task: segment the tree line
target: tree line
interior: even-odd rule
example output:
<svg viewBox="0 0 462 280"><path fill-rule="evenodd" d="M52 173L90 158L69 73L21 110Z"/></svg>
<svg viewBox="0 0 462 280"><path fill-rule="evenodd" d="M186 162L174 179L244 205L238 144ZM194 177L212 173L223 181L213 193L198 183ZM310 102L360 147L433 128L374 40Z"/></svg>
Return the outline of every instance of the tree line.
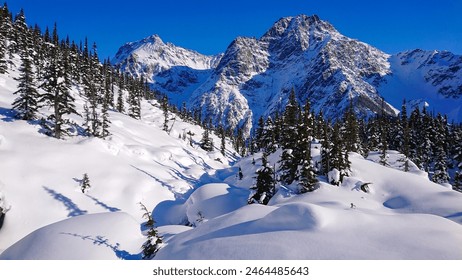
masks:
<svg viewBox="0 0 462 280"><path fill-rule="evenodd" d="M66 37L60 39L56 23L51 31L47 28L43 33L38 25L28 27L23 9L13 18L6 3L0 9L0 73L4 74L15 67L15 60L20 60L18 83L17 96L12 105L18 119L39 122L42 126L42 131L59 139L71 134L79 134L104 138L110 134L109 129L110 123L108 111L113 110L126 114L136 119L141 119L140 102L142 98L153 98L159 95L149 89L145 79L134 78L115 69L110 63L109 59L104 59L102 63L98 55L96 42L89 46L87 40L78 44ZM75 97L71 94L71 89L78 91L85 101L82 112L77 112L75 104ZM78 115L83 118L83 124L77 124L68 117L72 114ZM45 116L38 111L44 107L49 108L50 113Z"/></svg>

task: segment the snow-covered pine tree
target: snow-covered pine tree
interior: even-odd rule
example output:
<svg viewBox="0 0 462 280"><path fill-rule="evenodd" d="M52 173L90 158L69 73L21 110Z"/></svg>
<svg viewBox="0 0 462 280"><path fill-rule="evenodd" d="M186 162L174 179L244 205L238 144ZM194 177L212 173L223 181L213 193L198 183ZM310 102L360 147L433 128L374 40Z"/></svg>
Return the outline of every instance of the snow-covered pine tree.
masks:
<svg viewBox="0 0 462 280"><path fill-rule="evenodd" d="M47 119L52 122L53 126L52 130L55 138L61 139L63 135L68 135L67 131L64 126L64 125L69 123L69 120L64 118L64 115L73 114L78 114L75 109L74 100L69 90L70 86L69 76L65 69L65 59L57 46L53 46L51 51L51 55L46 66L42 84L40 86L46 93L40 96L39 102L53 108L53 112Z"/></svg>
<svg viewBox="0 0 462 280"><path fill-rule="evenodd" d="M118 89L118 94L116 107L117 111L121 113L125 113L125 109L123 93L124 87L124 81L123 76L119 78Z"/></svg>
<svg viewBox="0 0 462 280"><path fill-rule="evenodd" d="M147 240L143 243L142 248L142 259L148 260L154 258L156 254L161 247L163 243L163 239L158 233L155 227L155 222L151 214L147 209L145 205L140 202L141 210L144 212L142 217L146 219L145 226L147 229L147 235L146 233Z"/></svg>
<svg viewBox="0 0 462 280"><path fill-rule="evenodd" d="M4 9L2 6L0 9L0 74L3 74L7 72L8 68L7 59L6 60L7 48L7 26L8 16L4 14Z"/></svg>
<svg viewBox="0 0 462 280"><path fill-rule="evenodd" d="M221 126L220 125L219 130L221 143L220 146L220 151L223 156L225 156L226 148L226 138L225 129Z"/></svg>
<svg viewBox="0 0 462 280"><path fill-rule="evenodd" d="M332 167L331 165L330 152L332 148L331 135L331 128L329 122L325 122L321 125L323 125L322 129L321 142L321 174L327 175L329 171L330 171Z"/></svg>
<svg viewBox="0 0 462 280"><path fill-rule="evenodd" d="M436 183L441 184L448 183L450 178L448 173L446 161L447 157L446 153L441 145L436 150L435 154L436 158L435 159L434 170L432 178L432 181Z"/></svg>
<svg viewBox="0 0 462 280"><path fill-rule="evenodd" d="M274 153L276 150L278 145L275 138L275 125L271 117L267 117L266 121L265 121L261 135L258 141L261 149L266 152L270 154L270 153Z"/></svg>
<svg viewBox="0 0 462 280"><path fill-rule="evenodd" d="M104 138L110 135L109 129L110 127L111 122L109 118L109 112L108 114L109 106L109 100L108 98L104 98L103 104L102 107L102 130L101 137ZM107 92L106 91L106 95L108 95L111 93Z"/></svg>
<svg viewBox="0 0 462 280"><path fill-rule="evenodd" d="M204 128L204 129L200 143L200 147L204 150L210 152L214 150L214 145L213 140L210 135L210 129L208 125Z"/></svg>
<svg viewBox="0 0 462 280"><path fill-rule="evenodd" d="M454 178L453 189L457 191L462 192L462 172L459 168L459 170L455 172Z"/></svg>
<svg viewBox="0 0 462 280"><path fill-rule="evenodd" d="M284 111L281 135L281 146L283 150L279 163L280 163L279 170L280 174L280 179L283 183L288 185L298 178L298 166L301 161L301 153L300 148L298 145L299 137L298 128L300 117L300 112L298 103L293 88L289 96L289 100Z"/></svg>
<svg viewBox="0 0 462 280"><path fill-rule="evenodd" d="M344 115L343 120L343 125L341 131L342 138L344 142L345 148L347 152L351 152L362 153L363 151L361 146L361 142L359 136L359 127L352 100L350 100L350 104Z"/></svg>
<svg viewBox="0 0 462 280"><path fill-rule="evenodd" d="M85 193L91 186L89 177L87 173L84 173L83 178L81 182L81 189L82 193Z"/></svg>
<svg viewBox="0 0 462 280"><path fill-rule="evenodd" d="M306 159L303 161L300 172L299 184L300 186L300 193L304 193L313 191L316 187L318 180L316 176L316 171L313 165L313 163L311 157L311 153L310 151L306 153L305 152Z"/></svg>
<svg viewBox="0 0 462 280"><path fill-rule="evenodd" d="M452 152L453 156L454 167L457 171L459 175L459 183L462 184L462 126L455 127L453 124L453 131L452 133L454 141L452 146L453 146ZM459 187L462 189L462 186Z"/></svg>
<svg viewBox="0 0 462 280"><path fill-rule="evenodd" d="M433 152L434 170L432 178L432 181L439 184L444 184L449 182L450 178L448 173L447 162L447 149L448 151L447 142L448 138L446 134L446 130L447 124L446 118L444 118L439 114L433 121L433 132L432 136Z"/></svg>
<svg viewBox="0 0 462 280"><path fill-rule="evenodd" d="M141 117L141 112L140 95L139 88L136 83L136 80L132 79L130 83L130 87L128 97L128 115L133 118L136 119L140 119Z"/></svg>
<svg viewBox="0 0 462 280"><path fill-rule="evenodd" d="M275 192L275 187L274 170L268 164L266 157L267 156L265 152L263 152L263 156L262 160L263 166L256 171L257 176L256 181L256 185L250 189L255 190L255 192L250 197L248 201L249 204L256 203L267 205L270 199L274 196Z"/></svg>
<svg viewBox="0 0 462 280"><path fill-rule="evenodd" d="M389 121L385 113L384 108L384 99L382 98L382 106L381 112L379 117L380 133L380 141L379 145L380 153L380 164L384 165L385 166L389 165L388 162L388 135Z"/></svg>
<svg viewBox="0 0 462 280"><path fill-rule="evenodd" d="M31 36L29 33L29 28L26 23L26 19L23 8L16 16L13 23L13 30L14 40L11 42L10 47L15 53L19 53L24 50L28 51L28 49L31 44Z"/></svg>
<svg viewBox="0 0 462 280"><path fill-rule="evenodd" d="M168 120L169 122L169 110L168 97L165 95L164 95L161 101L161 106L163 113L164 117L163 130L167 132L169 131Z"/></svg>
<svg viewBox="0 0 462 280"><path fill-rule="evenodd" d="M404 171L407 172L409 171L409 158L408 158L410 154L410 132L408 119L407 114L407 109L406 102L404 99L400 115L400 128L402 129L402 133L397 135L400 135L402 139L401 144L398 148L405 156L404 163Z"/></svg>
<svg viewBox="0 0 462 280"><path fill-rule="evenodd" d="M313 165L311 153L311 144L313 139L314 127L314 117L311 112L309 99L307 100L304 107L304 110L301 117L302 121L299 126L299 137L298 145L300 150L301 162L300 161L301 167L299 171L300 174L299 179L300 193L310 192L314 190L315 186L318 181L316 177L316 171Z"/></svg>
<svg viewBox="0 0 462 280"><path fill-rule="evenodd" d="M38 92L32 63L27 47L23 46L27 50L23 50L21 54L21 65L19 69L21 75L16 80L19 82L18 89L14 94L19 94L19 97L15 99L12 105L14 109L18 111L18 118L25 120L31 120L35 118L37 114L38 110L38 100L39 96Z"/></svg>
<svg viewBox="0 0 462 280"><path fill-rule="evenodd" d="M421 115L421 123L420 121L421 126L417 132L419 135L418 141L419 147L418 145L419 154L421 159L421 163L420 168L428 173L430 171L430 167L433 156L432 152L433 142L432 144L431 136L434 130L433 122L431 117L424 106Z"/></svg>
<svg viewBox="0 0 462 280"><path fill-rule="evenodd" d="M340 135L340 125L338 122L334 124L331 140L331 148L329 152L328 157L329 162L328 164L330 169L328 171L335 169L339 171L340 175L339 177L340 181L336 183L342 182L345 176L349 176L350 172L350 164L348 156L348 152L345 149L342 141Z"/></svg>
<svg viewBox="0 0 462 280"><path fill-rule="evenodd" d="M255 142L256 150L259 151L263 149L264 145L263 141L262 143L265 126L265 122L263 116L260 116L257 123L257 127L255 131Z"/></svg>

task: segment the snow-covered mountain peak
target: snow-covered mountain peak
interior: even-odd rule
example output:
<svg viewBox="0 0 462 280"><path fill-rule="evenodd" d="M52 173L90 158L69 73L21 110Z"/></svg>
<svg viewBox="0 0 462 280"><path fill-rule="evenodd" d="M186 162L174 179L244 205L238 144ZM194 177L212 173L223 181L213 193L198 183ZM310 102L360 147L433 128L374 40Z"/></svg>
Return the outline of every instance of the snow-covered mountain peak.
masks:
<svg viewBox="0 0 462 280"><path fill-rule="evenodd" d="M121 69L138 77L143 74L156 90L170 96L171 101L180 106L184 101L191 110L201 110L203 119L213 119L215 125L223 125L231 129L242 128L248 136L253 126L260 116L267 116L284 109L290 91L294 89L300 102L310 101L314 110L331 119L339 119L352 100L355 107L355 112L362 117L371 117L383 109L390 115L396 115L403 99L410 101L419 100L429 103L431 107L455 120L461 120L459 102L452 102L449 107L440 99L459 98L462 87L462 58L447 51L432 51L414 50L391 56L366 43L344 36L329 23L316 16L300 15L282 18L275 22L261 38L239 37L233 40L223 55L209 57L163 42L157 36L151 36L139 44L141 49L159 49L152 51L130 50L130 55L116 63ZM123 46L119 52L124 53Z"/></svg>
<svg viewBox="0 0 462 280"><path fill-rule="evenodd" d="M171 43L166 43L157 35L153 35L135 42L131 42L126 44L120 48L112 61L112 63L125 72L127 72L136 77L145 77L151 84L155 81L154 76L173 67L184 66L193 69L202 70L214 68L221 58L221 55L213 56L203 55L195 51L176 46Z"/></svg>

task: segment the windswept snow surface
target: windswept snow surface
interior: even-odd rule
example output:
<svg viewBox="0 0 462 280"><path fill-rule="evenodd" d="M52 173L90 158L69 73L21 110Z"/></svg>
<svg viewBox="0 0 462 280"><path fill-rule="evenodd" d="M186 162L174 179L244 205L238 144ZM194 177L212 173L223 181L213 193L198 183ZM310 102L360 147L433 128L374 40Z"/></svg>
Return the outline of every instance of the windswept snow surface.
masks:
<svg viewBox="0 0 462 280"><path fill-rule="evenodd" d="M414 169L407 173L399 170L399 153L389 151L390 168L378 165L374 153L367 159L351 153L352 173L340 186L331 186L323 176L318 189L313 192L300 195L296 194L297 186L278 186L278 191L267 206L246 204L255 180L255 170L261 167L261 154L237 160L232 149L227 150L225 158L218 151L207 153L197 145L203 131L199 128L177 118L170 135L162 131L163 113L155 103L142 102L142 120L135 120L116 112L110 112L112 135L106 139L74 136L61 141L41 134L38 125L14 119L10 109L17 83L13 78L18 73L12 72L7 75L0 75L0 193L2 206L7 209L3 226L0 230L0 259L140 259L144 239L142 212L138 203L142 202L153 212L159 232L164 238L164 247L156 254L157 259L462 259L462 194L429 181L427 176ZM85 172L89 175L91 187L85 194L80 191L80 182ZM189 131L194 132L193 145L177 136ZM279 152L269 156L270 165L277 167ZM312 153L314 161L319 161L319 145L313 145ZM78 109L82 108L83 102L74 88ZM368 182L369 193L362 192L360 186ZM239 166L244 173L241 181L237 175ZM221 142L215 137L215 145ZM71 117L81 122L78 116Z"/></svg>
<svg viewBox="0 0 462 280"><path fill-rule="evenodd" d="M291 189L295 186L280 187L278 192L270 202L270 206L254 205L246 205L234 211L207 221L190 230L168 238L168 245L159 252L156 258L163 259L462 259L462 194L433 183L419 173L408 173L392 168L379 165L356 154L351 154L353 174L338 187L322 182L319 189L311 193L296 195ZM247 189L248 182L253 181L254 173L259 166L259 157L255 166L251 164L251 157L240 161L241 168L245 171L243 181L238 180L234 174L236 170L219 172L227 183ZM369 194L361 191L360 186L365 183L369 183ZM398 153L391 153L390 158L399 157ZM319 150L313 149L315 157Z"/></svg>
<svg viewBox="0 0 462 280"><path fill-rule="evenodd" d="M131 255L139 255L143 241L131 234L109 235L109 232L126 231L138 231L141 235L140 226L144 221L139 201L152 211L161 202L184 201L192 190L196 188L202 176L206 178L217 169L228 167L229 161L218 152L207 153L198 146L203 130L179 119L169 122L169 126L173 126L170 135L162 130L164 115L156 103L142 102L142 120L136 120L114 111L110 112L111 136L105 139L74 136L59 140L41 134L39 125L15 119L11 104L15 98L17 72L10 70L10 74L0 75L0 188L1 202L7 212L0 233L0 258L26 258L30 259L57 258L76 259L85 258L108 259L110 250L105 248L106 253L91 252L88 247L81 246L82 238L70 238L72 234L89 236L85 241L91 244L92 238L117 236L109 242L124 244ZM70 234L65 240L67 245L58 253L40 253L44 247L57 248L52 244L58 240L58 228ZM26 253L11 252L17 248L26 248L18 244L5 254L1 253L26 236L20 243L26 242L31 251ZM85 172L89 175L91 187L85 194L81 192L80 183ZM78 112L82 112L84 101L73 88ZM188 139L182 140L178 136L189 131L194 133L192 147ZM184 212L178 221L163 214L163 219L179 223L187 217ZM87 219L83 216L96 213L107 213ZM82 123L81 116L71 116L72 120ZM93 249L99 252L104 246L94 245ZM94 227L97 219L101 219L101 227ZM136 222L128 223L127 214ZM113 250L113 257L122 257ZM226 151L231 158L234 151ZM158 209L159 215L163 213L162 207ZM219 139L215 137L214 142L219 144ZM67 219L65 223L53 224ZM103 222L112 218L112 223ZM40 228L39 232L28 235ZM125 229L129 225L136 228ZM45 107L41 113L47 112Z"/></svg>

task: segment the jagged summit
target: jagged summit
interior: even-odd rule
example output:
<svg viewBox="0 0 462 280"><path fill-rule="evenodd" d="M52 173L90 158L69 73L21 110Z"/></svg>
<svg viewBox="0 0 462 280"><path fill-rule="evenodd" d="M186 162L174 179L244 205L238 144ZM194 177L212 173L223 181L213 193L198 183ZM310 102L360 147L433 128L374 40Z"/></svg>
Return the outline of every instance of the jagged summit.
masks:
<svg viewBox="0 0 462 280"><path fill-rule="evenodd" d="M151 84L155 81L154 77L158 74L178 66L185 66L194 69L201 70L214 68L219 60L220 55L214 56L203 55L195 51L176 46L171 43L166 43L156 34L135 42L131 42L126 44L120 48L112 61L112 63L125 72L127 72L136 77L145 77Z"/></svg>
<svg viewBox="0 0 462 280"><path fill-rule="evenodd" d="M186 102L190 109L200 109L204 119L212 119L215 125L220 124L232 129L240 127L249 135L253 125L260 116L267 116L284 109L290 89L295 89L299 103L310 100L315 111L322 111L326 117L333 119L340 118L352 100L357 114L363 117L373 116L382 110L382 100L385 96L384 110L390 115L397 115L403 99L411 100L421 99L444 113L452 112L456 120L462 120L460 102L441 102L450 96L459 100L462 84L460 71L462 64L460 57L446 52L429 53L421 51L407 52L391 56L363 42L344 36L330 24L316 16L299 15L279 19L259 38L238 37L231 42L224 54L216 56L207 56L163 42L155 35L135 43L128 43L120 49L114 62L123 70L137 76L144 75L156 90L169 95L172 102L181 103Z"/></svg>

